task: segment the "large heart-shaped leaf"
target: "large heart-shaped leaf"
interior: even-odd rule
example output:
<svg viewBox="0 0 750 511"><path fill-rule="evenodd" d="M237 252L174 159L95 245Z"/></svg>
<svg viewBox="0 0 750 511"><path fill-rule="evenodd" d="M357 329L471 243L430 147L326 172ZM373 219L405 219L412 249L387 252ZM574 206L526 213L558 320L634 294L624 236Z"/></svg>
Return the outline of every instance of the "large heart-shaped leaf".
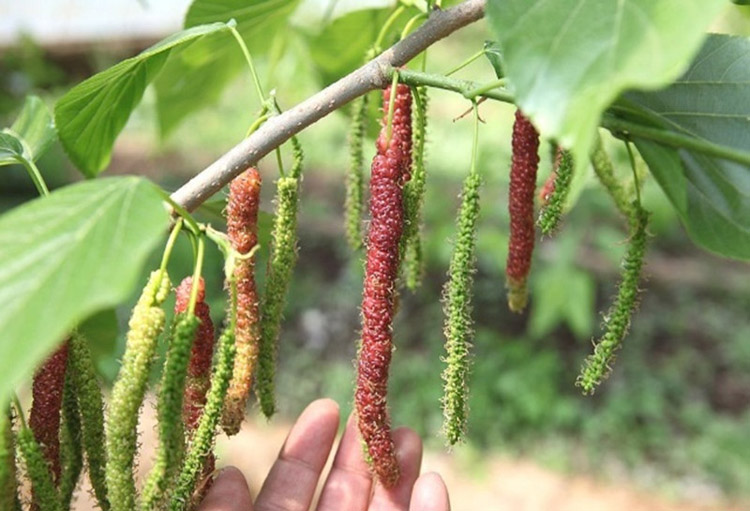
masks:
<svg viewBox="0 0 750 511"><path fill-rule="evenodd" d="M721 35L712 35L707 40L688 71L671 86L660 91L631 93L625 96L629 106L638 109L663 128L750 153L750 39ZM710 250L729 257L750 260L750 167L690 150L677 150L661 146L635 137L635 142L654 175L678 211L687 230L696 243Z"/></svg>
<svg viewBox="0 0 750 511"><path fill-rule="evenodd" d="M502 49L504 68L519 105L544 135L557 140L564 146L572 149L579 166L587 161L601 113L623 90L630 88L654 88L668 84L682 73L702 41L706 29L725 4L723 0L488 0L487 11L491 27Z"/></svg>
<svg viewBox="0 0 750 511"><path fill-rule="evenodd" d="M0 301L3 305L0 309L0 403L25 378L50 350L54 348L75 325L97 311L117 304L127 298L135 286L145 259L162 237L168 222L168 216L157 187L142 178L126 177L85 182L60 189L47 197L36 199L0 216Z"/></svg>
<svg viewBox="0 0 750 511"><path fill-rule="evenodd" d="M172 35L137 55L93 76L72 89L59 100L55 107L55 120L59 136L63 146L71 159L87 177L94 177L108 165L115 140L125 125L130 115L141 99L146 86L155 78L173 49L190 43L199 38L228 29L227 23L212 23L191 28Z"/></svg>
<svg viewBox="0 0 750 511"><path fill-rule="evenodd" d="M224 88L245 67L240 49L233 38L214 38L197 41L180 53L179 58L169 62L166 69L155 82L157 97L157 111L161 136L167 137L179 124L189 114L216 102ZM297 6L299 0L194 0L186 15L184 23L185 28L208 23L235 20L237 30L254 56L265 53L276 37L286 37L281 35L288 18Z"/></svg>

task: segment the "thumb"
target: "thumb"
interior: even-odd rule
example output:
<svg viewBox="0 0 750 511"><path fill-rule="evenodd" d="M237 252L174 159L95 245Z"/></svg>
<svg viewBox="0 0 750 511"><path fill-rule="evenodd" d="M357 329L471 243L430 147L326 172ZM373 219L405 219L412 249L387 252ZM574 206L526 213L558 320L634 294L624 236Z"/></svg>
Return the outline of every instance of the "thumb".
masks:
<svg viewBox="0 0 750 511"><path fill-rule="evenodd" d="M227 467L221 471L214 481L209 491L204 499L199 506L198 511L252 511L253 507L248 486L242 473L236 467Z"/></svg>

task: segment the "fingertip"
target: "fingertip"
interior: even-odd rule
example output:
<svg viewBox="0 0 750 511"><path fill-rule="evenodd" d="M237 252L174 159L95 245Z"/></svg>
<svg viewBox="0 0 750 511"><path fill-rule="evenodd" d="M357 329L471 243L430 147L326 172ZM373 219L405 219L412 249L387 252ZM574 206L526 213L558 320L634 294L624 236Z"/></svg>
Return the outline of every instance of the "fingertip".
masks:
<svg viewBox="0 0 750 511"><path fill-rule="evenodd" d="M219 472L209 490L198 509L198 511L247 511L252 509L251 497L247 483L244 476L240 470L232 466L223 469Z"/></svg>
<svg viewBox="0 0 750 511"><path fill-rule="evenodd" d="M421 460L422 451L423 449L421 437L413 430L407 427L399 427L393 431L394 442L396 447L396 454L400 461L411 460L415 458Z"/></svg>
<svg viewBox="0 0 750 511"><path fill-rule="evenodd" d="M300 419L308 417L312 415L318 417L323 417L327 419L335 419L338 424L340 412L340 408L337 402L329 398L321 398L310 403L304 410L300 416Z"/></svg>
<svg viewBox="0 0 750 511"><path fill-rule="evenodd" d="M447 488L441 476L434 472L429 472L420 476L415 483L412 494L409 511L450 511L450 501Z"/></svg>

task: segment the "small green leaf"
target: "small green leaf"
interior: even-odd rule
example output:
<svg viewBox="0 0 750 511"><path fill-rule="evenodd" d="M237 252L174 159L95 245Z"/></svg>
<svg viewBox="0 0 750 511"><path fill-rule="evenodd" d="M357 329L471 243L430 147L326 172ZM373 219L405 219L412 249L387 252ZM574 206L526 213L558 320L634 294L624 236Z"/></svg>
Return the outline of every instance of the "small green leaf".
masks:
<svg viewBox="0 0 750 511"><path fill-rule="evenodd" d="M55 133L51 115L45 104L38 96L27 96L23 107L17 118L11 127L0 131L0 166L19 163L25 165L38 159L48 148L54 139Z"/></svg>
<svg viewBox="0 0 750 511"><path fill-rule="evenodd" d="M492 66L498 79L505 77L502 60L502 53L499 45L497 42L488 40L484 44L484 54Z"/></svg>
<svg viewBox="0 0 750 511"><path fill-rule="evenodd" d="M201 37L228 29L227 23L212 23L191 28L169 36L141 53L89 78L66 93L55 105L55 120L62 145L73 162L88 177L95 177L108 165L115 140L125 125L130 115L141 99L147 85L151 83L166 61L172 49L192 42Z"/></svg>
<svg viewBox="0 0 750 511"><path fill-rule="evenodd" d="M709 25L725 5L725 0L621 0L617 1L587 0L487 0L487 11L490 26L502 48L504 69L514 91L519 106L544 136L555 140L572 151L578 168L586 163L602 112L623 90L635 88L653 89L668 84L682 73L699 46Z"/></svg>
<svg viewBox="0 0 750 511"><path fill-rule="evenodd" d="M157 188L151 183L141 178L127 177L84 182L60 189L49 196L31 201L0 216L0 301L0 329L3 333L3 341L0 345L0 401L5 398L73 327L96 311L116 305L127 298L136 284L146 258L163 236L169 217Z"/></svg>
<svg viewBox="0 0 750 511"><path fill-rule="evenodd" d="M55 131L51 113L42 99L37 96L31 95L26 97L25 103L19 115L9 130L4 130L18 137L22 142L24 148L23 157L30 161L35 161L49 148L55 137Z"/></svg>
<svg viewBox="0 0 750 511"><path fill-rule="evenodd" d="M711 35L688 71L671 86L660 91L631 93L626 95L624 105L631 110L635 106L636 115L644 113L657 124L665 129L690 135L738 150L750 151L750 42L747 38L722 35ZM728 257L750 260L750 167L701 154L696 151L672 149L635 137L635 143L656 179L678 212L689 234L696 243L709 250Z"/></svg>
<svg viewBox="0 0 750 511"><path fill-rule="evenodd" d="M22 163L24 148L22 143L18 137L11 133L4 131L0 132L0 166Z"/></svg>

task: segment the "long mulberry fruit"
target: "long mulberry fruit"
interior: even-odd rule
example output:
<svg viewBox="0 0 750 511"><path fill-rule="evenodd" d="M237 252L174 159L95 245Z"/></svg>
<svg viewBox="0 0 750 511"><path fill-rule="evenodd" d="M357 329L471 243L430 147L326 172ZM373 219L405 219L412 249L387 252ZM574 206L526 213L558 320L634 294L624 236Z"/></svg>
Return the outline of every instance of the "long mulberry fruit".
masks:
<svg viewBox="0 0 750 511"><path fill-rule="evenodd" d="M539 142L539 135L531 122L517 109L513 128L512 149L512 162L510 174L509 196L510 236L506 271L509 308L514 312L522 312L528 302L527 279L530 268L535 239L534 216L534 196L539 158L538 154Z"/></svg>
<svg viewBox="0 0 750 511"><path fill-rule="evenodd" d="M133 471L137 447L137 428L139 412L148 384L148 377L154 358L158 338L163 329L165 321L165 313L161 306L169 293L170 285L169 279L165 272L158 270L151 273L149 280L133 310L129 323L129 329L126 339L126 347L118 377L113 387L106 425L106 441L108 457L106 468L106 480L111 508L115 511L133 511L136 507L136 491Z"/></svg>
<svg viewBox="0 0 750 511"><path fill-rule="evenodd" d="M405 281L408 288L413 291L419 286L423 271L422 266L421 213L426 185L426 170L424 158L427 106L428 99L426 87L418 87L414 90L415 106L413 120L413 156L411 177L404 187L404 231L401 244L404 261L404 269Z"/></svg>
<svg viewBox="0 0 750 511"><path fill-rule="evenodd" d="M472 334L471 302L475 256L476 233L479 210L479 189L481 181L478 173L474 172L466 178L462 193L462 201L457 223L457 232L454 249L450 264L449 279L445 286L443 294L446 319L445 326L446 346L445 369L442 376L445 383L443 402L444 423L443 431L447 441L450 445L457 443L465 433L468 415L468 392L467 383L470 364L470 351Z"/></svg>
<svg viewBox="0 0 750 511"><path fill-rule="evenodd" d="M232 380L226 398L222 420L223 429L229 436L239 432L258 359L260 331L259 322L259 303L254 274L255 266L253 258L237 258L233 278L236 284L238 305L237 310L237 322L235 335L236 355ZM261 178L256 168L250 168L231 182L227 208L227 232L234 250L243 255L247 255L257 245L257 225L260 200Z"/></svg>
<svg viewBox="0 0 750 511"><path fill-rule="evenodd" d="M633 213L630 222L630 238L627 250L622 264L623 272L617 295L605 317L605 331L602 337L595 345L593 354L589 355L576 382L585 394L592 394L601 381L609 375L616 352L621 346L624 338L629 328L632 314L637 305L639 291L638 286L644 259L646 243L646 230L648 219L648 214L637 202L633 202L631 206Z"/></svg>
<svg viewBox="0 0 750 511"><path fill-rule="evenodd" d="M201 277L195 307L195 316L201 321L194 338L188 367L182 415L188 433L192 432L196 427L205 404L206 394L210 384L210 372L215 340L214 325L211 318L209 305L205 302L205 284ZM192 281L192 277L187 277L178 288L176 292L175 314L180 314L187 311Z"/></svg>
<svg viewBox="0 0 750 511"><path fill-rule="evenodd" d="M6 509L10 510L15 509L17 494L16 467L15 460L15 442L12 417L10 411L7 407L0 410L0 509Z"/></svg>
<svg viewBox="0 0 750 511"><path fill-rule="evenodd" d="M411 93L408 87L399 85L392 121L391 137L388 142L388 125L384 124L377 142L377 153L372 162L370 185L370 225L368 235L367 258L362 307L362 339L359 353L357 383L355 397L359 430L365 443L375 473L383 486L392 487L397 482L400 472L391 433L386 400L389 368L393 346L391 329L394 315L396 284L399 261L399 249L403 226L403 182L408 173L409 159L402 153L407 142L401 139L407 131L404 126L411 123L409 106ZM384 105L388 103L391 91L387 88L384 94Z"/></svg>
<svg viewBox="0 0 750 511"><path fill-rule="evenodd" d="M221 418L222 409L230 382L235 355L235 342L233 329L229 327L224 330L218 341L215 366L212 373L210 388L208 392L205 406L191 440L182 469L176 481L175 488L170 497L169 506L170 511L182 511L192 498L198 479L205 469L207 459L212 451L215 439L216 430Z"/></svg>
<svg viewBox="0 0 750 511"><path fill-rule="evenodd" d="M69 342L69 376L74 384L81 421L81 433L90 482L100 508L104 511L108 511L110 507L107 494L105 470L106 462L103 402L102 394L98 381L90 348L85 338L79 332L74 332Z"/></svg>
<svg viewBox="0 0 750 511"><path fill-rule="evenodd" d="M157 409L159 440L155 462L150 473L143 491L142 509L147 510L158 508L166 493L171 479L184 452L184 433L182 419L183 398L188 364L192 345L199 323L198 317L188 311L176 315L162 375L161 385L158 397ZM177 290L185 294L185 287L181 285ZM190 294L191 285L186 291Z"/></svg>
<svg viewBox="0 0 750 511"><path fill-rule="evenodd" d="M297 214L304 159L304 154L298 139L294 136L290 139L293 155L293 164L288 177L280 178L277 182L277 197L276 214L271 236L271 253L268 264L265 289L261 306L261 330L258 372L256 380L256 392L263 414L270 418L275 412L275 370L281 321L291 278L297 259Z"/></svg>
<svg viewBox="0 0 750 511"><path fill-rule="evenodd" d="M355 101L352 108L353 112L349 137L350 163L346 177L345 223L347 240L352 250L359 250L362 245L362 232L361 227L364 191L363 160L363 143L367 122L368 95L366 93Z"/></svg>
<svg viewBox="0 0 750 511"><path fill-rule="evenodd" d="M50 356L36 373L33 380L32 393L33 399L29 419L29 426L34 433L35 438L41 447L52 474L52 480L56 486L59 482L61 473L60 450L60 429L63 392L68 356L68 345L67 341Z"/></svg>
<svg viewBox="0 0 750 511"><path fill-rule="evenodd" d="M25 464L27 475L31 483L34 506L44 511L62 511L63 509L55 483L42 448L35 438L35 433L29 428L23 427L18 431L17 440L18 449Z"/></svg>
<svg viewBox="0 0 750 511"><path fill-rule="evenodd" d="M553 171L541 191L543 206L538 222L543 234L550 234L558 225L563 212L573 176L574 164L572 156L570 152L561 148L557 149ZM551 182L551 187L547 184Z"/></svg>
<svg viewBox="0 0 750 511"><path fill-rule="evenodd" d="M83 465L81 420L75 386L72 377L73 368L71 364L70 343L69 350L66 375L63 392L62 417L60 435L60 441L61 477L59 483L59 492L63 508L69 509L79 480Z"/></svg>

